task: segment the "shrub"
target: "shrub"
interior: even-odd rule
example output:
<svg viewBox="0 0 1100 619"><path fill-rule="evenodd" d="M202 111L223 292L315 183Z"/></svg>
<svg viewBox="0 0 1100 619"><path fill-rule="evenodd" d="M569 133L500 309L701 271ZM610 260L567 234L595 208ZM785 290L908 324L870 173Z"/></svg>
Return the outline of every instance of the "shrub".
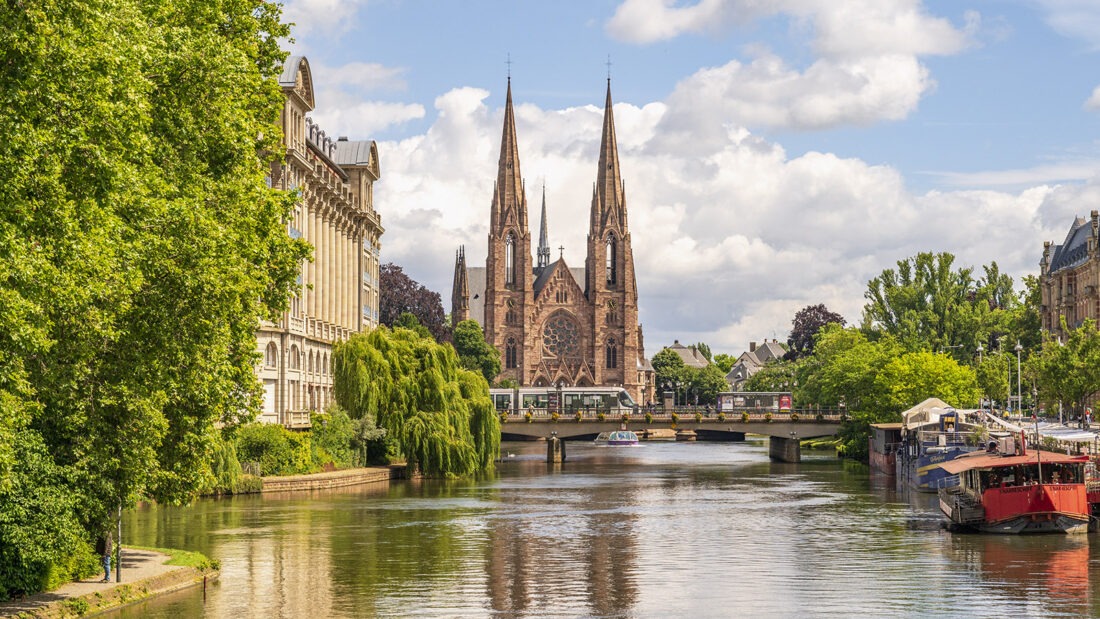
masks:
<svg viewBox="0 0 1100 619"><path fill-rule="evenodd" d="M602 422L606 420L606 414L602 411L600 411L597 415L597 417L598 421Z"/></svg>
<svg viewBox="0 0 1100 619"><path fill-rule="evenodd" d="M724 412L719 412L717 416L718 422L722 422L726 421L726 416Z"/></svg>
<svg viewBox="0 0 1100 619"><path fill-rule="evenodd" d="M674 411L671 415L672 424L674 424L678 421L679 417L680 416L676 413Z"/></svg>
<svg viewBox="0 0 1100 619"><path fill-rule="evenodd" d="M251 423L240 427L237 436L237 448L238 458L243 461L259 462L261 476L299 474L313 471L310 438L309 434L292 432L278 425L263 423Z"/></svg>
<svg viewBox="0 0 1100 619"><path fill-rule="evenodd" d="M508 416L507 414L502 412L499 416L501 424L509 422L508 421Z"/></svg>
<svg viewBox="0 0 1100 619"><path fill-rule="evenodd" d="M325 413L316 413L311 416L310 440L312 449L312 463L315 469L330 465L338 468L347 468L353 465L355 432L354 423L342 407L332 404Z"/></svg>
<svg viewBox="0 0 1100 619"><path fill-rule="evenodd" d="M771 422L773 417L773 415L771 411L769 411L765 413L764 417L764 421L767 422Z"/></svg>
<svg viewBox="0 0 1100 619"><path fill-rule="evenodd" d="M647 410L644 417L646 425L647 424L651 424L653 421L653 416L652 412L648 411Z"/></svg>
<svg viewBox="0 0 1100 619"><path fill-rule="evenodd" d="M821 413L817 413L815 417L816 420L819 421L823 421L824 419L824 415Z"/></svg>
<svg viewBox="0 0 1100 619"><path fill-rule="evenodd" d="M743 411L741 414L741 419L743 423L747 423L749 421L750 417L749 413L747 411Z"/></svg>
<svg viewBox="0 0 1100 619"><path fill-rule="evenodd" d="M798 422L800 417L799 416L797 412L791 412L789 417L791 422Z"/></svg>
<svg viewBox="0 0 1100 619"><path fill-rule="evenodd" d="M558 421L560 417L559 412L555 411L551 414L551 419L554 423Z"/></svg>
<svg viewBox="0 0 1100 619"><path fill-rule="evenodd" d="M624 424L630 420L630 413L628 412L623 412L621 416L621 420Z"/></svg>
<svg viewBox="0 0 1100 619"><path fill-rule="evenodd" d="M524 414L524 418L527 423L532 423L532 414L529 410Z"/></svg>
<svg viewBox="0 0 1100 619"><path fill-rule="evenodd" d="M702 421L703 415L702 413L697 411L694 415L695 420L698 424Z"/></svg>
<svg viewBox="0 0 1100 619"><path fill-rule="evenodd" d="M576 422L580 422L582 419L582 415L581 411L576 411L574 415L574 418Z"/></svg>

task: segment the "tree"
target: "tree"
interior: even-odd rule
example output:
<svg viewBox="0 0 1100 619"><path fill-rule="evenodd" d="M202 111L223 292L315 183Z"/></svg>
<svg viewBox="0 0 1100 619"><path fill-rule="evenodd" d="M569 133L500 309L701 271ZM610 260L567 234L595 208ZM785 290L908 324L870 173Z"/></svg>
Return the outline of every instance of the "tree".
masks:
<svg viewBox="0 0 1100 619"><path fill-rule="evenodd" d="M719 353L714 356L713 363L720 368L723 374L727 374L737 362L737 357L723 353Z"/></svg>
<svg viewBox="0 0 1100 619"><path fill-rule="evenodd" d="M0 274L4 312L0 312L0 436L43 446L49 489L31 492L9 448L0 446L0 488L19 494L5 499L81 524L86 538L103 531L119 508L142 498L179 503L207 484L214 424L258 413L261 390L253 375L256 324L285 308L309 247L286 234L295 196L269 188L266 179L282 152L277 121L284 102L278 80L285 55L278 42L289 34L277 4L264 1L216 5L195 0L137 2L122 0L105 5L15 3L0 8L0 101ZM84 550L62 534L56 544L2 530L0 548L36 558L26 569L49 570ZM72 502L49 501L51 492Z"/></svg>
<svg viewBox="0 0 1100 619"><path fill-rule="evenodd" d="M710 347L706 343L700 342L690 347L694 349L708 361L713 363L712 355Z"/></svg>
<svg viewBox="0 0 1100 619"><path fill-rule="evenodd" d="M959 360L970 361L978 344L984 342L987 347L1004 319L1008 304L1013 302L1010 279L1000 273L996 263L984 268L985 278L975 282L972 268L953 269L955 256L946 252L935 254L925 252L897 263L897 269L887 269L869 282L863 316L863 329L869 333L890 334L908 350L950 351Z"/></svg>
<svg viewBox="0 0 1100 619"><path fill-rule="evenodd" d="M819 304L802 308L796 313L792 322L792 330L788 338L788 350L785 358L789 360L796 360L810 355L813 351L814 337L821 328L827 324L835 323L845 327L846 321L842 316L828 310L824 304Z"/></svg>
<svg viewBox="0 0 1100 619"><path fill-rule="evenodd" d="M415 316L420 324L427 328L437 342L447 342L450 336L445 319L440 294L430 290L406 275L401 267L390 262L380 267L379 290L380 300L379 323L391 327L398 326L402 314L408 312Z"/></svg>
<svg viewBox="0 0 1100 619"><path fill-rule="evenodd" d="M488 470L499 453L500 427L488 390L488 384L482 375L462 368L454 347L442 345L411 330L380 327L367 334L357 334L336 346L333 355L334 388L337 402L355 419L370 417L394 440L411 468L429 476L467 475Z"/></svg>
<svg viewBox="0 0 1100 619"><path fill-rule="evenodd" d="M1068 334L1064 343L1052 338L1046 340L1037 356L1030 360L1029 368L1035 375L1042 401L1049 407L1056 407L1060 402L1077 414L1088 397L1100 390L1100 334L1095 321L1087 318L1079 328L1069 330L1064 317L1060 320L1062 331Z"/></svg>
<svg viewBox="0 0 1100 619"><path fill-rule="evenodd" d="M655 373L655 383L658 390L671 389L676 389L675 385L685 385L688 381L687 367L681 357L675 352L668 348L664 348L653 356L651 360Z"/></svg>
<svg viewBox="0 0 1100 619"><path fill-rule="evenodd" d="M797 383L796 375L797 363L780 360L772 360L756 371L744 384L744 391L755 392L784 392L791 391Z"/></svg>
<svg viewBox="0 0 1100 619"><path fill-rule="evenodd" d="M501 368L500 354L498 350L486 342L481 326L475 320L463 320L456 325L453 334L453 345L459 356L460 362L465 369L478 372L484 376L487 382L491 382L500 372Z"/></svg>

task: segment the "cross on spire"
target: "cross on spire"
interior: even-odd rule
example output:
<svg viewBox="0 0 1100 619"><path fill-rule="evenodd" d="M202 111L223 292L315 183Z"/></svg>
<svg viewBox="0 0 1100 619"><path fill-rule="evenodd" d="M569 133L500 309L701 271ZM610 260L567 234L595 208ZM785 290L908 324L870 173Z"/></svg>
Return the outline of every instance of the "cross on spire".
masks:
<svg viewBox="0 0 1100 619"><path fill-rule="evenodd" d="M559 253L560 251L559 258L562 259L563 259L564 246L559 246Z"/></svg>
<svg viewBox="0 0 1100 619"><path fill-rule="evenodd" d="M510 71L512 62L510 59L510 53L508 53L506 62L507 68L507 76L509 80L510 78Z"/></svg>
<svg viewBox="0 0 1100 619"><path fill-rule="evenodd" d="M607 76L608 82L610 82L611 74L610 74L612 62L610 60L610 55L608 54L607 58L607 62L605 63L607 67Z"/></svg>

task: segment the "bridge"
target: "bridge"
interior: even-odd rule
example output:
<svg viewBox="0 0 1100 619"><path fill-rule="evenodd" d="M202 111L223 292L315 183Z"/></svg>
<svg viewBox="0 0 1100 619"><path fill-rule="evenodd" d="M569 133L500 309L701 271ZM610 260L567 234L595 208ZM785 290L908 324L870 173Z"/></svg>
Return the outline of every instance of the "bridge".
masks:
<svg viewBox="0 0 1100 619"><path fill-rule="evenodd" d="M801 457L800 440L836 435L846 415L839 411L795 410L785 412L749 410L718 413L692 408L679 408L675 410L657 409L618 415L588 411L569 413L553 413L540 408L525 412L501 414L501 428L502 438L514 440L563 439L591 439L602 433L625 428L641 434L648 429L690 430L705 440L744 440L744 434L769 436L769 456L774 460L786 462L799 462Z"/></svg>

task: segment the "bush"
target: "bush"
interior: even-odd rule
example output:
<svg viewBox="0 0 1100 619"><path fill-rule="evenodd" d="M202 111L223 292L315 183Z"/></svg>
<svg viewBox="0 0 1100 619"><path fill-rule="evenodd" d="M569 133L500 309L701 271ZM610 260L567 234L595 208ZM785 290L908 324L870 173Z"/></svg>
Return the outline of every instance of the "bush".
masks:
<svg viewBox="0 0 1100 619"><path fill-rule="evenodd" d="M532 423L533 416L531 412L529 411L528 411L524 413L524 418L527 423Z"/></svg>
<svg viewBox="0 0 1100 619"><path fill-rule="evenodd" d="M652 423L654 418L652 412L648 411L647 411L644 416L645 422L646 424L650 424Z"/></svg>
<svg viewBox="0 0 1100 619"><path fill-rule="evenodd" d="M767 424L767 422L771 422L773 418L773 415L771 411L767 411L764 416L764 420Z"/></svg>
<svg viewBox="0 0 1100 619"><path fill-rule="evenodd" d="M745 411L744 410L741 414L741 419L743 423L748 423L750 418L749 412Z"/></svg>
<svg viewBox="0 0 1100 619"><path fill-rule="evenodd" d="M582 419L582 412L578 411L574 413L574 418L576 422L580 422Z"/></svg>
<svg viewBox="0 0 1100 619"><path fill-rule="evenodd" d="M726 416L724 412L719 412L717 416L718 422L722 422L726 421Z"/></svg>
<svg viewBox="0 0 1100 619"><path fill-rule="evenodd" d="M556 422L559 420L560 416L559 412L555 411L551 414L551 421Z"/></svg>
<svg viewBox="0 0 1100 619"><path fill-rule="evenodd" d="M671 420L673 424L674 424L678 421L679 417L678 413L673 412L672 414L671 412Z"/></svg>
<svg viewBox="0 0 1100 619"><path fill-rule="evenodd" d="M606 420L606 414L602 411L597 414L597 417L598 421L602 422Z"/></svg>
<svg viewBox="0 0 1100 619"><path fill-rule="evenodd" d="M824 415L821 413L817 413L815 417L816 421L823 421L824 419Z"/></svg>
<svg viewBox="0 0 1100 619"><path fill-rule="evenodd" d="M630 413L628 412L623 412L621 416L621 420L623 423L627 423L630 419Z"/></svg>
<svg viewBox="0 0 1100 619"><path fill-rule="evenodd" d="M791 422L798 422L800 417L799 416L797 412L791 412L789 416Z"/></svg>
<svg viewBox="0 0 1100 619"><path fill-rule="evenodd" d="M335 468L347 468L353 466L355 451L355 425L343 408L333 403L325 413L314 413L311 418L310 442L313 468L322 468L329 464Z"/></svg>
<svg viewBox="0 0 1100 619"><path fill-rule="evenodd" d="M239 460L247 462L252 461L260 463L260 476L303 474L314 471L309 434L292 432L278 425L262 423L251 423L240 427L237 436L237 451Z"/></svg>
<svg viewBox="0 0 1100 619"><path fill-rule="evenodd" d="M703 416L704 415L700 412L696 412L694 415L695 420L697 423L701 423Z"/></svg>

